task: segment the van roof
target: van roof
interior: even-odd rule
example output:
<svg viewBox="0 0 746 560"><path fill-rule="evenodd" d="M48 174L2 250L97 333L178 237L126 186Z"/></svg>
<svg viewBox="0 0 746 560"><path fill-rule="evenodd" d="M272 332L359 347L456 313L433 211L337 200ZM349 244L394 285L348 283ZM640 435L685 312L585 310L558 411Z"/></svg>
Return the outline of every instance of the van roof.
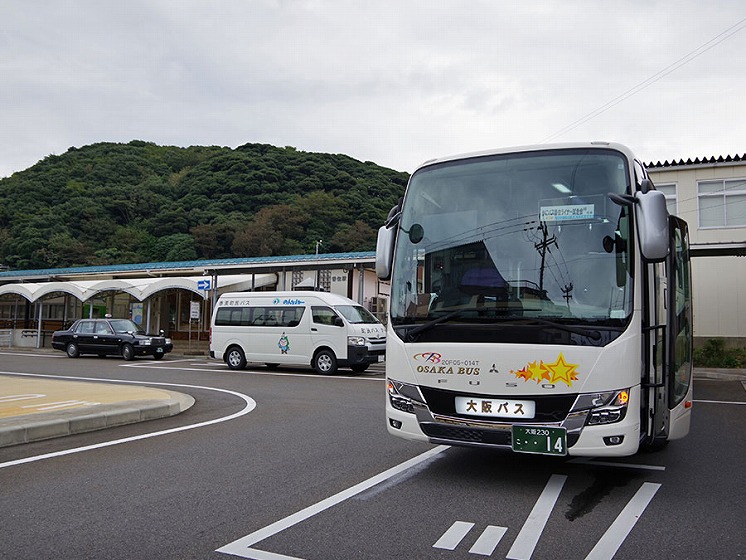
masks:
<svg viewBox="0 0 746 560"><path fill-rule="evenodd" d="M328 292L312 291L278 291L276 292L263 291L259 292L235 292L222 294L219 299L245 298L264 299L273 299L277 298L284 299L306 299L315 298L324 302L330 305L361 305L357 302L344 296Z"/></svg>

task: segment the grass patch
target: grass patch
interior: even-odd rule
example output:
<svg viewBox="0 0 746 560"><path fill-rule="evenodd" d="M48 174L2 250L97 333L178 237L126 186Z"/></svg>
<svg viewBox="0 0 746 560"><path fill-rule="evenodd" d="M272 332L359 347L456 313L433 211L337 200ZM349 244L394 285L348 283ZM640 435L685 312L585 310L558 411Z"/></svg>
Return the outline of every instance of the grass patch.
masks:
<svg viewBox="0 0 746 560"><path fill-rule="evenodd" d="M693 353L694 367L729 368L746 368L746 348L726 348L724 340L720 339L708 339L702 348L695 349Z"/></svg>

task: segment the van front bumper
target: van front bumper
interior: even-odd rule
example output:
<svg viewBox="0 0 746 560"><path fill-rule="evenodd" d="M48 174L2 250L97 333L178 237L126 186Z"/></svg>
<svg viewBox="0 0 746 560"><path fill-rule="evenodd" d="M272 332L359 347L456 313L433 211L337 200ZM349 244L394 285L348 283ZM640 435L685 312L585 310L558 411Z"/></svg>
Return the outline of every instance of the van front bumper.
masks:
<svg viewBox="0 0 746 560"><path fill-rule="evenodd" d="M354 346L348 345L347 350L347 357L346 365L369 364L383 362L385 357L385 346L380 349L372 349L366 346Z"/></svg>

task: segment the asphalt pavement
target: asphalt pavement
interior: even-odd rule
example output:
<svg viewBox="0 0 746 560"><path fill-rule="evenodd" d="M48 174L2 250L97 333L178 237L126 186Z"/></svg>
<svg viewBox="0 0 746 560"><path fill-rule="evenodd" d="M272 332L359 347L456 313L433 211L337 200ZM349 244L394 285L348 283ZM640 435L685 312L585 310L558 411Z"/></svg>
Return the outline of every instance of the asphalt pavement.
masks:
<svg viewBox="0 0 746 560"><path fill-rule="evenodd" d="M0 374L0 447L15 445L176 415L190 408L194 403L194 397L183 393L144 386L128 386L100 381L70 381L33 376L25 376ZM694 368L694 379L746 380L746 370L726 369ZM29 349L19 347L18 352L29 353ZM170 359L182 357L169 354ZM50 353L43 349L35 352Z"/></svg>

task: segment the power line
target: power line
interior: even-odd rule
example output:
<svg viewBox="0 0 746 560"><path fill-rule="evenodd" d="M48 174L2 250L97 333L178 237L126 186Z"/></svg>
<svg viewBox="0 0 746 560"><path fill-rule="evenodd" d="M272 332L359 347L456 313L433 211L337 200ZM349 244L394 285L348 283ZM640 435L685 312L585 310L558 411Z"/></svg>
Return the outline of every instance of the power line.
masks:
<svg viewBox="0 0 746 560"><path fill-rule="evenodd" d="M735 34L746 26L746 17L732 26L673 63L596 109L566 126L560 130L541 141L542 144L552 140L572 130L603 113L635 94L639 92L703 54Z"/></svg>

